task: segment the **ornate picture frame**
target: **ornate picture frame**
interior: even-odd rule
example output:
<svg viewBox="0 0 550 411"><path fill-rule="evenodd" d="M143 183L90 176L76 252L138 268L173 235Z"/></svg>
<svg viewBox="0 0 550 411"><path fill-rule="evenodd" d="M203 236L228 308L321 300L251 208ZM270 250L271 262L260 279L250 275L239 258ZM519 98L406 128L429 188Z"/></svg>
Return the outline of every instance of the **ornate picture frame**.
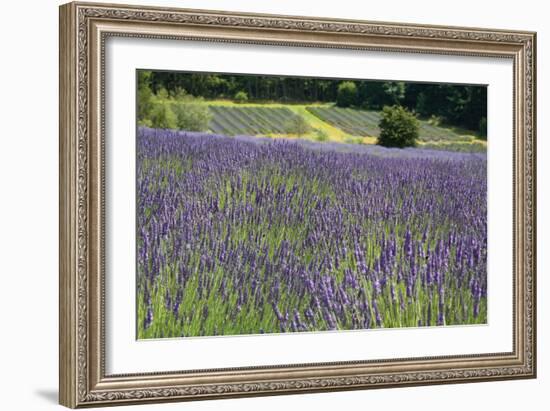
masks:
<svg viewBox="0 0 550 411"><path fill-rule="evenodd" d="M299 393L528 378L536 378L536 34L531 32L325 19L194 10L84 3L75 2L60 7L60 332L60 403L71 408L137 403ZM112 36L149 39L198 40L210 42L384 51L414 54L491 57L513 61L513 251L513 351L480 354L267 366L107 375L105 368L105 235L105 150L105 41Z"/></svg>

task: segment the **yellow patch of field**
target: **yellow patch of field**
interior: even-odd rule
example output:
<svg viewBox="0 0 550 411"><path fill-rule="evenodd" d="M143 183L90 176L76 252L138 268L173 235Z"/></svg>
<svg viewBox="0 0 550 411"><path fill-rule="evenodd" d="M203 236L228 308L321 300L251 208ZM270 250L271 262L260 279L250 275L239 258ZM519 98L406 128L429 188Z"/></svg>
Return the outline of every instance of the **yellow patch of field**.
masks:
<svg viewBox="0 0 550 411"><path fill-rule="evenodd" d="M419 146L426 145L433 145L431 144L443 146L448 145L481 145L485 147L487 147L487 141L473 138L468 140L450 141L419 141L418 144Z"/></svg>
<svg viewBox="0 0 550 411"><path fill-rule="evenodd" d="M303 117L310 125L314 130L322 130L327 133L329 137L329 141L344 142L345 138L350 136L348 134L337 128L321 120L306 110L306 106L289 106L288 108L297 114ZM315 131L309 134L315 135Z"/></svg>
<svg viewBox="0 0 550 411"><path fill-rule="evenodd" d="M378 137L370 136L364 136L363 139L363 144L377 144L378 139L376 138Z"/></svg>

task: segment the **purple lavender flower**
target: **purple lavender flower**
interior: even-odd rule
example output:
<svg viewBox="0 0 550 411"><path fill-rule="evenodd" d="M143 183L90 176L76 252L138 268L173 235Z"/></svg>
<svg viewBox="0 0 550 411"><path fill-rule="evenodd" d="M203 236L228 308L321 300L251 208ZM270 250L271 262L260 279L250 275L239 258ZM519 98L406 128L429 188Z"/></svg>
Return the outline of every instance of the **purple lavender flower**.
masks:
<svg viewBox="0 0 550 411"><path fill-rule="evenodd" d="M437 152L419 149L386 149L376 146L263 139L244 136L230 138L210 134L139 128L137 139L136 215L137 219L137 285L140 296L140 335L148 337L238 334L237 319L247 333L383 327L389 316L399 315L403 326L420 326L461 324L484 321L487 295L486 159L483 155ZM160 312L166 324L152 327L153 313ZM449 301L459 301L462 307L457 313L447 308Z"/></svg>
<svg viewBox="0 0 550 411"><path fill-rule="evenodd" d="M151 307L148 307L147 310L144 322L144 329L145 329L149 328L152 323L153 319L153 312Z"/></svg>

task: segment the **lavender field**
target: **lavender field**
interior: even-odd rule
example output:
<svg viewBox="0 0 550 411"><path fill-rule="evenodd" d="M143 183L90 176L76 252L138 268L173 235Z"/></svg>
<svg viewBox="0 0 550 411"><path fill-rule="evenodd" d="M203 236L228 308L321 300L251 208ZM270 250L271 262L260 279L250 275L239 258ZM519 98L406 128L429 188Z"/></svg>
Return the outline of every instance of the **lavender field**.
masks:
<svg viewBox="0 0 550 411"><path fill-rule="evenodd" d="M139 127L137 141L137 241L138 339L382 328L481 324L487 322L487 155L415 149L389 149L377 146L266 139L254 137L228 137Z"/></svg>

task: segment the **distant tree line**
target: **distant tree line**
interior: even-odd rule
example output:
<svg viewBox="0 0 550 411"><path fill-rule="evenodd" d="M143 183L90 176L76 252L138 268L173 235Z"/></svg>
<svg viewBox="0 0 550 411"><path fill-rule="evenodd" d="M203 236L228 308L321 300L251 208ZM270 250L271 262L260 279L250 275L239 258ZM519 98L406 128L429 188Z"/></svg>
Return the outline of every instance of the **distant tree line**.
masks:
<svg viewBox="0 0 550 411"><path fill-rule="evenodd" d="M211 74L154 71L146 76L147 86L155 94L164 89L170 94L185 91L188 95L210 99L224 98L242 102L280 101L289 103L296 102L306 103L311 102L334 102L341 107L353 107L380 111L385 106L401 106L415 113L420 117L478 132L482 136L486 135L487 121L487 88L482 86L420 83L390 81L340 80L321 78L286 77L270 76Z"/></svg>

